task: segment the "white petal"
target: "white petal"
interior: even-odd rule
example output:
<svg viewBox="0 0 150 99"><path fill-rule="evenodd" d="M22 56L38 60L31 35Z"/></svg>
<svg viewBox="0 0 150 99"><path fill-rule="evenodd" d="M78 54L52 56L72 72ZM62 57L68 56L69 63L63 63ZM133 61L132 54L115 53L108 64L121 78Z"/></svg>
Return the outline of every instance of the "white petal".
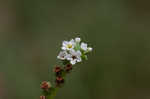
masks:
<svg viewBox="0 0 150 99"><path fill-rule="evenodd" d="M68 48L67 47L67 46L69 43L70 42L64 41L63 42L62 47Z"/></svg>
<svg viewBox="0 0 150 99"><path fill-rule="evenodd" d="M69 62L73 65L77 63L75 62L77 61L73 60Z"/></svg>
<svg viewBox="0 0 150 99"><path fill-rule="evenodd" d="M72 58L73 57L69 54L67 54L65 58L68 60L71 60Z"/></svg>
<svg viewBox="0 0 150 99"><path fill-rule="evenodd" d="M77 62L81 62L82 60L83 59L79 58L78 57Z"/></svg>
<svg viewBox="0 0 150 99"><path fill-rule="evenodd" d="M57 57L58 59L65 60L67 58L65 58L68 53L65 51L61 51Z"/></svg>
<svg viewBox="0 0 150 99"><path fill-rule="evenodd" d="M60 59L60 56L57 56L58 59Z"/></svg>
<svg viewBox="0 0 150 99"><path fill-rule="evenodd" d="M70 43L74 44L72 43L74 43L76 42L72 39L71 38Z"/></svg>
<svg viewBox="0 0 150 99"><path fill-rule="evenodd" d="M77 53L77 56L81 56L81 52L79 50L75 53Z"/></svg>
<svg viewBox="0 0 150 99"><path fill-rule="evenodd" d="M73 49L71 49L70 52L71 55L75 55L75 50Z"/></svg>
<svg viewBox="0 0 150 99"><path fill-rule="evenodd" d="M72 58L67 58L68 61L73 60Z"/></svg>
<svg viewBox="0 0 150 99"><path fill-rule="evenodd" d="M66 50L66 46L65 48L64 46L60 49L65 50Z"/></svg>
<svg viewBox="0 0 150 99"><path fill-rule="evenodd" d="M82 48L85 52L87 49L87 44L85 43L81 43L81 50Z"/></svg>

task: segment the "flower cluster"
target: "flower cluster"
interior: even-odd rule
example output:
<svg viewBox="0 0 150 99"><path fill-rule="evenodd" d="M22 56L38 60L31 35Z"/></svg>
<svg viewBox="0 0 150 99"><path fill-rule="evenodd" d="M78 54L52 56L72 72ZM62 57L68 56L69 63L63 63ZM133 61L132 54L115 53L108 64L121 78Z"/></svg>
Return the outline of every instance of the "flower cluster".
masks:
<svg viewBox="0 0 150 99"><path fill-rule="evenodd" d="M72 69L72 65L70 64L66 64L64 67L60 66L56 66L54 69L55 74L56 78L56 81L55 79L56 86L61 86L64 82L65 81L64 77L68 72L69 74Z"/></svg>
<svg viewBox="0 0 150 99"><path fill-rule="evenodd" d="M62 49L57 57L59 59L63 61L67 61L71 63L70 64L74 65L75 64L82 61L83 59L87 59L87 55L86 54L92 51L92 48L91 47L87 47L89 46L85 43L80 41L82 40L78 37L74 39L72 39L69 41L63 41L61 49Z"/></svg>

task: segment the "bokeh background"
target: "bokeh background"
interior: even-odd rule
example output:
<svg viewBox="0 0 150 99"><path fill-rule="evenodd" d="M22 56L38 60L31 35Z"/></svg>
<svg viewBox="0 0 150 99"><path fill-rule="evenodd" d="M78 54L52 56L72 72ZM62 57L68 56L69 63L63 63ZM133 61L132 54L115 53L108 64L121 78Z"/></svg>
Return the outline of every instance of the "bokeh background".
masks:
<svg viewBox="0 0 150 99"><path fill-rule="evenodd" d="M89 60L84 62L80 65L69 75L65 86L57 93L56 99L150 99L150 26L150 4L149 0L0 0L0 99L39 99L40 92L41 92L39 84L44 80L54 80L52 70L57 61L56 57L60 49L61 43L63 40L67 40L73 37L80 36L83 40L88 42L94 48L93 52L89 56Z"/></svg>

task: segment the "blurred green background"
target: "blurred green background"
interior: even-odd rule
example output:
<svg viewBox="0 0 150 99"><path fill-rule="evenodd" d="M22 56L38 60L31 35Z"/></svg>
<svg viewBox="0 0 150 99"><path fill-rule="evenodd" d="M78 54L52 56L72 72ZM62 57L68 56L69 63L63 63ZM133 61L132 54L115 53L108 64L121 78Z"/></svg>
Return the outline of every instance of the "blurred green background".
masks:
<svg viewBox="0 0 150 99"><path fill-rule="evenodd" d="M150 33L150 4L149 0L0 0L0 99L39 99L40 91L41 93L40 86L41 81L49 79L54 80L53 76L52 69L57 62L56 56L60 50L61 42L77 36L80 36L84 40L89 42L95 50L89 55L89 60L84 62L75 69L68 77L65 87L59 90L56 99L150 99Z"/></svg>

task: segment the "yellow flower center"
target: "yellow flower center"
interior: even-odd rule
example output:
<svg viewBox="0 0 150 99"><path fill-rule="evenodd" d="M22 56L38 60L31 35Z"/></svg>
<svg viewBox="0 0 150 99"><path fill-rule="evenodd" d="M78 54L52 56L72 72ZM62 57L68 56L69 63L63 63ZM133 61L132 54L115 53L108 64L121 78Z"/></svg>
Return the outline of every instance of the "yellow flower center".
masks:
<svg viewBox="0 0 150 99"><path fill-rule="evenodd" d="M72 44L68 44L67 46L68 48L72 48Z"/></svg>

